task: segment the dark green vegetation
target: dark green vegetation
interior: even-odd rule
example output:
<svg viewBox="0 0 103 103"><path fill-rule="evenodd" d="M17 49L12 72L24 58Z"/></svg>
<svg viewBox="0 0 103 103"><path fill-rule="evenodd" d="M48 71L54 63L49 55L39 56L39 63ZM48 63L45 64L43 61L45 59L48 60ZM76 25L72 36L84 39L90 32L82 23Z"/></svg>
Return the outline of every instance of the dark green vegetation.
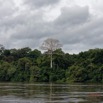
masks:
<svg viewBox="0 0 103 103"><path fill-rule="evenodd" d="M103 49L92 49L88 51L82 52L78 54L73 54L73 55L66 53L64 53L61 49L57 49L57 50L53 52L53 67L51 70L50 65L50 56L46 53L41 53L41 51L37 50L38 49L32 50L28 47L24 47L26 48L16 49L4 49L0 51L0 81L4 81L9 82L7 81L16 82L47 82L51 81L54 82L103 82Z"/></svg>

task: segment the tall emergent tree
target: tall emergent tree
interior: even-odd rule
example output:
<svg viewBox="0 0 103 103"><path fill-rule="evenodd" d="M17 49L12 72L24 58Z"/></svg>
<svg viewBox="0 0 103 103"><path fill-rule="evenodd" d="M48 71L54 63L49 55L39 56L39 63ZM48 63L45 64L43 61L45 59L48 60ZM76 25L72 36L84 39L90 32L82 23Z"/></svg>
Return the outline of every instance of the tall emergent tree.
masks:
<svg viewBox="0 0 103 103"><path fill-rule="evenodd" d="M40 48L43 50L47 50L47 51L50 56L50 67L52 68L53 67L52 63L52 59L53 51L56 51L54 50L58 49L62 47L62 44L60 44L59 40L51 38L49 38L45 40L42 44Z"/></svg>

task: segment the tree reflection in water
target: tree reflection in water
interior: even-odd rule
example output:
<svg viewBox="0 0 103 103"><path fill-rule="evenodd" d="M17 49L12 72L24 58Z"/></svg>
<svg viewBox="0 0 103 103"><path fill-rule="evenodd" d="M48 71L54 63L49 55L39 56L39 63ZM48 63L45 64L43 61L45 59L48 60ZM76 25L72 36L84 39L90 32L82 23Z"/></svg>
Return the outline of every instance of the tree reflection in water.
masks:
<svg viewBox="0 0 103 103"><path fill-rule="evenodd" d="M102 103L103 101L103 86L101 85L96 84L94 85L72 84L57 84L49 83L51 84L39 83L32 84L12 83L0 83L0 103Z"/></svg>

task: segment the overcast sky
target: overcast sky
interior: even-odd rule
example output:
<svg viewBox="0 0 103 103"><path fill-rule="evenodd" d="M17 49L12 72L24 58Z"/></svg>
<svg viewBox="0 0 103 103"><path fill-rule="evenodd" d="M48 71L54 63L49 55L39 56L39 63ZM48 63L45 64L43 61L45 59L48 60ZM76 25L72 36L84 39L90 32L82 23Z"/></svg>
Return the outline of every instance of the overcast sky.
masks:
<svg viewBox="0 0 103 103"><path fill-rule="evenodd" d="M71 53L78 53L89 49L98 48L103 48L103 0L0 0L0 44L2 44L7 48L16 48L29 47L34 49L36 48L38 49L41 44L45 39L50 38L54 38L59 40L63 45L63 51Z"/></svg>

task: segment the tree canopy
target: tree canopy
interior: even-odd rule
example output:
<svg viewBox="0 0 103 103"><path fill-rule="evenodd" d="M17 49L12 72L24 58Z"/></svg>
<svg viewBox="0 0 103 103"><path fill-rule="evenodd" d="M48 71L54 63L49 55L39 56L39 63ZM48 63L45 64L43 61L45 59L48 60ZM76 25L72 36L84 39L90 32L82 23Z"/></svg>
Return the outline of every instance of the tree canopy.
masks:
<svg viewBox="0 0 103 103"><path fill-rule="evenodd" d="M78 54L71 54L63 52L62 49L53 49L53 53L54 53L52 60L53 58L53 67L51 70L50 65L50 56L45 53L41 53L41 51L36 49L33 50L28 47L24 47L26 48L14 49L2 49L2 51L0 55L0 81L7 82L5 81L14 82L49 82L49 76L51 76L52 81L55 82L96 82L103 82L103 49L91 49L87 51L83 52L81 52Z"/></svg>
<svg viewBox="0 0 103 103"><path fill-rule="evenodd" d="M56 50L57 49L61 48L62 46L62 44L60 44L60 41L56 39L50 38L49 38L45 40L44 41L41 46L40 48L44 50L48 50L50 53Z"/></svg>

